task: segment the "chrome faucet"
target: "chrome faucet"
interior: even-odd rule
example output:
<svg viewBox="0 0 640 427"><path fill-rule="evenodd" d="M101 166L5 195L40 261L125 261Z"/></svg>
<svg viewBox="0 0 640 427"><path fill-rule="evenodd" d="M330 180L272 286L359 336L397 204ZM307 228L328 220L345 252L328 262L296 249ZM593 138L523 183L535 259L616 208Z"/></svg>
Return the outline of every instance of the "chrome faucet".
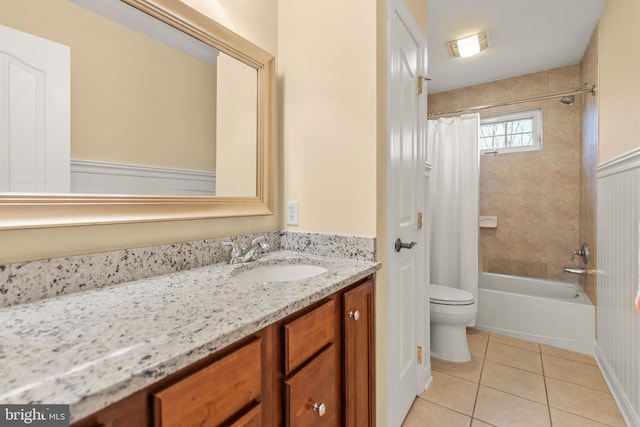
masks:
<svg viewBox="0 0 640 427"><path fill-rule="evenodd" d="M581 276L585 276L588 274L588 270L585 268L569 268L566 266L564 266L563 271L563 273L575 274Z"/></svg>
<svg viewBox="0 0 640 427"><path fill-rule="evenodd" d="M240 246L235 242L229 241L221 242L221 246L227 246L231 247L229 264L234 264L254 261L258 259L261 251L268 250L270 246L265 241L265 236L260 236L252 240L250 247Z"/></svg>

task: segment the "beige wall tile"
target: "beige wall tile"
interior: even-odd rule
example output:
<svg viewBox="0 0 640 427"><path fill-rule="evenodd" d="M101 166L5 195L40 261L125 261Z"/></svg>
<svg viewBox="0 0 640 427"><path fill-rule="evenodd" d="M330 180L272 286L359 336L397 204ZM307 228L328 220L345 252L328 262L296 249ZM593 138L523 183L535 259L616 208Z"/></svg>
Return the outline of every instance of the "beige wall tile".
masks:
<svg viewBox="0 0 640 427"><path fill-rule="evenodd" d="M560 195L553 194L548 197L545 206L548 210L548 214L546 217L548 229L560 229L579 230L579 222L580 194L572 192Z"/></svg>
<svg viewBox="0 0 640 427"><path fill-rule="evenodd" d="M517 97L522 98L542 95L546 95L548 91L548 72L546 71L516 77L516 87Z"/></svg>
<svg viewBox="0 0 640 427"><path fill-rule="evenodd" d="M487 88L487 98L488 102L492 103L516 100L517 96L517 82L516 78L510 78L491 82L486 84Z"/></svg>
<svg viewBox="0 0 640 427"><path fill-rule="evenodd" d="M533 261L519 260L497 259L491 258L486 260L487 267L483 271L494 273L525 277L546 279L548 275L547 272L547 264L546 260L542 262L541 261L535 262Z"/></svg>
<svg viewBox="0 0 640 427"><path fill-rule="evenodd" d="M588 187L581 183L581 169L584 163L582 148L582 103L580 96L574 107L568 107L555 99L484 110L483 115L518 109L543 107L543 151L480 156L480 215L498 215L498 230L480 229L480 257L482 270L531 277L565 280L558 268L559 260L548 256L555 242L549 239L550 230L587 230L595 246L595 213L586 213L585 202L595 208L595 201L582 194L581 184L595 195L595 165L597 150L597 143L587 157L592 163ZM441 93L429 96L429 111L444 111L469 106L543 95L579 86L581 83L584 65L578 64ZM585 280L585 290L596 286ZM564 245L553 254L566 250ZM569 281L578 281L577 277L569 277ZM594 68L591 62L588 68L593 72Z"/></svg>
<svg viewBox="0 0 640 427"><path fill-rule="evenodd" d="M428 96L428 113L431 114L457 110L462 108L462 90L453 90L451 91L443 92L431 95Z"/></svg>
<svg viewBox="0 0 640 427"><path fill-rule="evenodd" d="M553 93L572 90L581 85L581 65L579 64L572 65L549 70L548 75L548 89L549 93Z"/></svg>
<svg viewBox="0 0 640 427"><path fill-rule="evenodd" d="M482 84L483 85L478 85L466 87L462 89L462 104L463 108L467 108L480 106L488 104L488 85Z"/></svg>

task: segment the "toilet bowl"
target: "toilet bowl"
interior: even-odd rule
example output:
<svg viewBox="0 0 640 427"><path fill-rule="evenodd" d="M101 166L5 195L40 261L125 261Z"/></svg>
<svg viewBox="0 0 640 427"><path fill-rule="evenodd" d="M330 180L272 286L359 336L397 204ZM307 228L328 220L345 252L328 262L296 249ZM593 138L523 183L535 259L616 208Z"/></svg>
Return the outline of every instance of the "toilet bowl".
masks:
<svg viewBox="0 0 640 427"><path fill-rule="evenodd" d="M466 336L466 326L476 318L477 308L472 294L463 290L447 286L431 284L430 289L430 347L432 356L443 360L455 362L466 362L471 359Z"/></svg>

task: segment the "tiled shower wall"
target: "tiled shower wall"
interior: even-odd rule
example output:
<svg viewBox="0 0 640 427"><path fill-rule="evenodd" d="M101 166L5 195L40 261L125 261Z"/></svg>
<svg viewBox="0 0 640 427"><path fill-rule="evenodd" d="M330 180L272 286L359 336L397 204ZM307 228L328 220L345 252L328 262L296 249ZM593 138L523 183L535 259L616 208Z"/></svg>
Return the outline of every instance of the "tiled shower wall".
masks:
<svg viewBox="0 0 640 427"><path fill-rule="evenodd" d="M597 224L596 205L597 183L596 172L598 148L598 112L597 97L588 95L582 97L582 108L583 112L582 121L582 163L580 189L580 212L579 227L580 241L588 244L591 253L586 268L593 272L597 272ZM598 28L595 29L582 61L581 68L582 82L598 85ZM592 273L580 278L580 282L593 304L597 305L597 274Z"/></svg>
<svg viewBox="0 0 640 427"><path fill-rule="evenodd" d="M581 146L581 102L577 98L575 106L567 106L554 99L551 100L483 110L480 115L489 115L501 112L542 107L543 113L543 147L541 151L481 156L480 177L480 215L498 216L498 228L480 230L480 258L482 271L577 282L579 277L561 273L564 265L579 266L578 262L570 263L570 254L581 245L579 230ZM428 102L430 114L474 106L539 96L574 89L582 84L580 64L569 66L430 95Z"/></svg>

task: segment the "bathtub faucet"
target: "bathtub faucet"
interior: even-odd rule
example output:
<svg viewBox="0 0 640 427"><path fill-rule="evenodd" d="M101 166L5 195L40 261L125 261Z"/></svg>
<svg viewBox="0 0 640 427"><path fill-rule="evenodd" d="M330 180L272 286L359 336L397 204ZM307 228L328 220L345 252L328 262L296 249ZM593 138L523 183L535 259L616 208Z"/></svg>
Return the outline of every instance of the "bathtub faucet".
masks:
<svg viewBox="0 0 640 427"><path fill-rule="evenodd" d="M589 273L588 272L586 268L569 268L566 266L564 266L563 271L563 273L575 274L581 276L585 276Z"/></svg>

